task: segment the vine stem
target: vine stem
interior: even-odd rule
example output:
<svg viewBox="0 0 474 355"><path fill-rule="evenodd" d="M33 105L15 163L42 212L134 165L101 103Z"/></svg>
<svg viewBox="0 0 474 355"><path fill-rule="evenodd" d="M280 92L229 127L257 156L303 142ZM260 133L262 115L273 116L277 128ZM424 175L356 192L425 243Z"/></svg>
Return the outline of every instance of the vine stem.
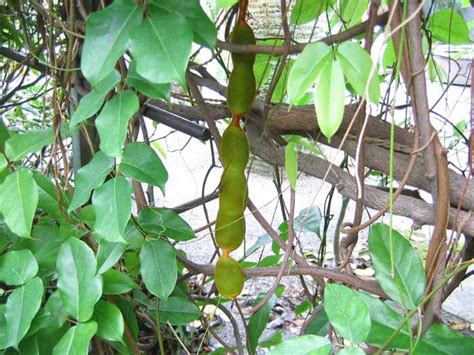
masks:
<svg viewBox="0 0 474 355"><path fill-rule="evenodd" d="M163 340L161 331L160 322L159 308L160 304L160 299L157 299L157 303L156 320L156 335L158 339L159 349L160 347L160 353L161 355L165 355L166 354L164 348Z"/></svg>

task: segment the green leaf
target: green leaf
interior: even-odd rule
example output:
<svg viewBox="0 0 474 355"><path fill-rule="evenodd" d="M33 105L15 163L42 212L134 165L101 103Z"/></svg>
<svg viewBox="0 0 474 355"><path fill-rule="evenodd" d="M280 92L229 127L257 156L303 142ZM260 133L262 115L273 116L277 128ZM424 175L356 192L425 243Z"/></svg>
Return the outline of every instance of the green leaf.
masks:
<svg viewBox="0 0 474 355"><path fill-rule="evenodd" d="M363 14L368 10L368 0L346 0L341 2L341 14L342 20L346 23L344 27L348 28L352 27L360 22Z"/></svg>
<svg viewBox="0 0 474 355"><path fill-rule="evenodd" d="M123 342L122 338L124 331L124 320L120 310L117 306L111 303L101 300L96 303L94 314L92 319L96 321L98 326L97 331L97 336L105 340L110 341Z"/></svg>
<svg viewBox="0 0 474 355"><path fill-rule="evenodd" d="M191 302L186 299L178 297L170 297L165 302L164 300L159 303L159 308L160 322L164 323L169 322L173 325L185 325L199 318L201 314L200 310L195 304Z"/></svg>
<svg viewBox="0 0 474 355"><path fill-rule="evenodd" d="M34 153L40 150L45 146L53 143L55 139L54 133L52 128L46 128L48 129L36 130L29 130L23 133L19 133L11 137L6 141L5 146L5 154L9 160L18 161L22 159L30 153Z"/></svg>
<svg viewBox="0 0 474 355"><path fill-rule="evenodd" d="M298 168L298 153L297 146L294 142L289 142L285 148L285 168L292 190L296 189L297 178Z"/></svg>
<svg viewBox="0 0 474 355"><path fill-rule="evenodd" d="M165 10L170 13L174 13L180 15L186 19L192 28L195 42L212 49L216 46L217 32L216 27L203 10L199 0L176 1L174 0L151 0L156 6Z"/></svg>
<svg viewBox="0 0 474 355"><path fill-rule="evenodd" d="M436 12L429 18L428 23L429 30L434 38L440 41L454 45L461 44L469 44L471 43L469 31L468 27L462 16L457 12L450 8L446 8Z"/></svg>
<svg viewBox="0 0 474 355"><path fill-rule="evenodd" d="M307 299L306 299L296 306L295 310L295 314L298 316L312 309L312 303Z"/></svg>
<svg viewBox="0 0 474 355"><path fill-rule="evenodd" d="M91 117L99 111L103 103L108 92L117 86L121 79L120 73L116 70L114 70L101 81L86 95L82 97L77 108L73 114L71 118L70 124L71 128L73 128L85 120Z"/></svg>
<svg viewBox="0 0 474 355"><path fill-rule="evenodd" d="M382 346L388 338L392 336L403 320L402 316L378 299L370 295L363 293L359 293L359 295L366 305L369 311L371 320L371 329L368 337L367 342L376 346ZM392 341L388 344L387 348L393 348L407 351L410 347L409 328L405 325L398 334L396 334Z"/></svg>
<svg viewBox="0 0 474 355"><path fill-rule="evenodd" d="M104 295L116 295L126 293L128 292L137 286L133 280L127 275L114 269L110 269L103 274L103 285L104 283L103 292Z"/></svg>
<svg viewBox="0 0 474 355"><path fill-rule="evenodd" d="M93 189L103 184L107 175L110 173L116 161L99 150L88 164L82 167L77 171L75 181L74 195L68 210L70 212L80 207L89 200Z"/></svg>
<svg viewBox="0 0 474 355"><path fill-rule="evenodd" d="M392 242L389 237L390 229L387 225L378 223L372 226L369 235L369 250L377 278L382 288L393 300L406 309L412 309L417 307L420 303L423 297L426 282L426 278L422 262L414 247L400 234L396 231L392 229Z"/></svg>
<svg viewBox="0 0 474 355"><path fill-rule="evenodd" d="M54 224L38 224L33 227L31 239L25 239L21 247L27 248L32 251L39 266L41 274L46 273L52 273L56 271L55 268L57 255L60 248L65 239L60 235L58 227Z"/></svg>
<svg viewBox="0 0 474 355"><path fill-rule="evenodd" d="M231 6L238 2L238 0L216 0L216 5L217 9L226 9Z"/></svg>
<svg viewBox="0 0 474 355"><path fill-rule="evenodd" d="M313 335L304 335L286 341L277 346L269 352L269 355L277 355L300 354L304 350L304 354L311 355L327 355L331 353L331 344L329 340L325 338Z"/></svg>
<svg viewBox="0 0 474 355"><path fill-rule="evenodd" d="M321 70L318 77L319 80L315 90L315 106L318 124L321 131L329 141L332 136L336 133L342 122L344 113L345 85L343 73L341 66L338 60L330 59Z"/></svg>
<svg viewBox="0 0 474 355"><path fill-rule="evenodd" d="M330 49L324 42L316 42L318 43L313 43L306 46L303 51L295 62L290 71L287 83L289 100L290 104L296 104L312 86L316 80L321 70L329 59L328 53L330 53Z"/></svg>
<svg viewBox="0 0 474 355"><path fill-rule="evenodd" d="M115 0L113 4L100 11L92 13L87 19L86 27L87 29L81 59L81 68L84 75L88 81L95 85L112 72L118 59L123 55L126 50L129 43L131 33L138 27L142 21L142 11L133 0Z"/></svg>
<svg viewBox="0 0 474 355"><path fill-rule="evenodd" d="M11 231L21 237L29 238L31 234L32 223L38 202L38 189L35 181L34 181L32 172L25 168L21 168L8 176L0 187L0 210L4 218L5 222Z"/></svg>
<svg viewBox="0 0 474 355"><path fill-rule="evenodd" d="M311 334L325 337L328 334L330 327L329 321L326 313L324 309L324 307L320 312L318 316L310 323L306 331L306 334Z"/></svg>
<svg viewBox="0 0 474 355"><path fill-rule="evenodd" d="M130 65L127 76L127 83L146 96L150 98L161 99L169 101L170 97L170 84L156 84L149 81L139 75L136 70L136 64L134 60Z"/></svg>
<svg viewBox="0 0 474 355"><path fill-rule="evenodd" d="M32 279L38 273L38 264L33 254L30 250L24 249L26 250L10 251L0 257L0 280L4 282L8 285L21 285Z"/></svg>
<svg viewBox="0 0 474 355"><path fill-rule="evenodd" d="M320 208L315 205L301 210L297 216L294 221L294 228L297 234L302 231L305 232L313 233L320 237L320 230L321 222L322 218Z"/></svg>
<svg viewBox="0 0 474 355"><path fill-rule="evenodd" d="M273 347L283 342L283 336L281 331L275 331L272 335L266 338L259 343L259 347L264 348L268 348Z"/></svg>
<svg viewBox="0 0 474 355"><path fill-rule="evenodd" d="M151 147L144 143L139 143L138 142L126 144L119 169L126 176L134 178L139 181L159 187L164 193L165 189L165 185L168 179L168 173L159 157Z"/></svg>
<svg viewBox="0 0 474 355"><path fill-rule="evenodd" d="M332 325L340 335L354 343L361 343L368 337L371 327L371 322L368 308L357 292L345 286L336 284L327 284L324 293L324 307L329 320Z"/></svg>
<svg viewBox="0 0 474 355"><path fill-rule="evenodd" d="M89 344L92 338L96 333L98 328L97 323L93 321L85 323L80 323L76 326L70 328L66 333L60 340L53 350L53 355L62 355L66 354L77 355L87 355L89 352Z"/></svg>
<svg viewBox="0 0 474 355"><path fill-rule="evenodd" d="M49 214L54 218L60 222L65 223L63 212L60 207L61 205L66 206L68 205L69 201L68 197L64 193L60 193L60 203L58 199L58 194L55 186L50 179L41 173L37 171L33 171L33 177L37 185L38 189L38 208L41 209Z"/></svg>
<svg viewBox="0 0 474 355"><path fill-rule="evenodd" d="M125 242L124 235L125 228L130 217L132 208L131 194L133 193L133 188L124 176L119 176L108 181L94 191L92 198L92 203L94 207L96 219L94 226L95 232L100 235L102 239L112 242Z"/></svg>
<svg viewBox="0 0 474 355"><path fill-rule="evenodd" d="M276 302L276 296L272 294L272 297L256 312L250 317L248 324L248 342L247 346L250 353L254 353L258 344L260 336L261 336L268 322L271 310ZM260 294L255 301L254 305L258 304L264 296L263 294Z"/></svg>
<svg viewBox="0 0 474 355"><path fill-rule="evenodd" d="M327 0L297 0L293 9L291 13L290 23L296 25L300 25L308 23L318 18L324 9L327 3Z"/></svg>
<svg viewBox="0 0 474 355"><path fill-rule="evenodd" d="M351 347L353 348L345 348L338 352L337 354L340 355L363 355L367 354L361 349L359 348L355 348Z"/></svg>
<svg viewBox="0 0 474 355"><path fill-rule="evenodd" d="M345 76L356 91L361 97L366 97L366 88L371 71L372 61L368 52L359 45L351 42L345 42L338 47L337 55ZM378 103L380 95L379 82L376 69L372 75L372 78L368 90L369 101L373 103Z"/></svg>
<svg viewBox="0 0 474 355"><path fill-rule="evenodd" d="M96 125L100 138L100 150L110 156L116 157L120 157L121 153L121 148L126 138L128 123L132 116L139 110L139 102L137 96L131 91L128 90L114 96L111 100L107 102L96 120Z"/></svg>
<svg viewBox="0 0 474 355"><path fill-rule="evenodd" d="M67 320L67 313L64 308L64 304L62 300L60 292L57 290L55 290L48 299L44 307L44 308L48 313L48 326L49 330L52 329L58 329L62 327Z"/></svg>
<svg viewBox="0 0 474 355"><path fill-rule="evenodd" d="M23 286L16 289L12 292L8 298L6 305L5 320L6 318L6 336L8 345L17 348L19 343L27 333L33 319L40 307L43 294L43 283L40 278L36 277L28 282Z"/></svg>
<svg viewBox="0 0 474 355"><path fill-rule="evenodd" d="M8 165L8 163L6 159L4 154L2 153L0 153L0 172L2 172Z"/></svg>
<svg viewBox="0 0 474 355"><path fill-rule="evenodd" d="M193 35L192 31L187 20L181 16L174 13L170 14L151 6L149 15L139 27L132 35L130 49L133 56L136 61L138 74L149 81L155 83L168 83L174 81L178 82L185 88L185 72L190 54Z"/></svg>
<svg viewBox="0 0 474 355"><path fill-rule="evenodd" d="M127 248L127 244L123 243L116 243L110 242L106 240L101 240L99 246L97 257L97 275L101 274L113 267L119 260Z"/></svg>
<svg viewBox="0 0 474 355"><path fill-rule="evenodd" d="M130 301L126 297L119 296L115 298L115 303L119 308L129 329L132 336L135 341L138 339L139 327L136 315L135 310L132 306Z"/></svg>
<svg viewBox="0 0 474 355"><path fill-rule="evenodd" d="M442 323L433 323L431 326L420 340L413 353L414 354L428 354L432 355L439 354L471 355L474 348L474 338L458 333Z"/></svg>
<svg viewBox="0 0 474 355"><path fill-rule="evenodd" d="M138 221L142 229L148 233L154 235L166 236L172 239L180 241L186 241L195 238L195 233L186 221L181 218L178 214L171 210L163 208L144 208L139 212Z"/></svg>
<svg viewBox="0 0 474 355"><path fill-rule="evenodd" d="M69 238L62 246L59 252L57 260L58 281L57 286L60 292L66 311L80 322L85 322L90 319L94 311L94 306L102 294L102 282L100 277L95 276L96 270L96 262L93 251L83 242L75 238Z"/></svg>
<svg viewBox="0 0 474 355"><path fill-rule="evenodd" d="M173 290L177 280L177 269L176 254L173 248L167 243L161 240L153 240L145 242L140 253L140 271L146 287L151 293L163 300L166 300Z"/></svg>

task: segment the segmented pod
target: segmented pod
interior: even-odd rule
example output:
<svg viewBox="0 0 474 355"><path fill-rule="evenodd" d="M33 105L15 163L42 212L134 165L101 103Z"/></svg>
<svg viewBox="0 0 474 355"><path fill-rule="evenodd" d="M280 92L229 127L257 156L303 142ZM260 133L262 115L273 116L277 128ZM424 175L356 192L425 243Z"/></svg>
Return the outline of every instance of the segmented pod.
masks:
<svg viewBox="0 0 474 355"><path fill-rule="evenodd" d="M228 106L232 114L232 122L223 134L219 151L224 170L220 181L219 208L216 223L216 243L223 250L223 254L218 260L216 266L215 280L218 291L226 298L234 298L238 296L243 288L244 280L243 272L238 262L228 254L240 246L245 236L245 224L244 213L247 202L247 181L245 175L245 170L249 155L249 147L247 137L244 131L240 126L240 120L251 108L256 92L256 82L253 70L253 66L255 59L255 54L232 53L233 69L230 76L227 94ZM230 36L231 43L238 44L255 44L255 37L251 27L244 21L247 2L241 1L241 12L239 18Z"/></svg>
<svg viewBox="0 0 474 355"><path fill-rule="evenodd" d="M239 263L226 254L223 254L218 260L216 266L216 270L215 277L217 289L218 289L222 296L232 299L238 296L243 289L244 279L244 275Z"/></svg>
<svg viewBox="0 0 474 355"><path fill-rule="evenodd" d="M256 39L253 31L251 27L243 20L239 20L236 24L230 36L230 42L234 44L239 44L243 45L247 44L254 45L256 44ZM233 53L231 54L234 65L237 63L245 63L249 66L253 66L256 57L254 53Z"/></svg>
<svg viewBox="0 0 474 355"><path fill-rule="evenodd" d="M249 66L245 63L234 64L234 66L229 79L229 83L227 91L227 100L229 109L234 115L243 116L250 110L256 93L256 83L253 71L253 66Z"/></svg>

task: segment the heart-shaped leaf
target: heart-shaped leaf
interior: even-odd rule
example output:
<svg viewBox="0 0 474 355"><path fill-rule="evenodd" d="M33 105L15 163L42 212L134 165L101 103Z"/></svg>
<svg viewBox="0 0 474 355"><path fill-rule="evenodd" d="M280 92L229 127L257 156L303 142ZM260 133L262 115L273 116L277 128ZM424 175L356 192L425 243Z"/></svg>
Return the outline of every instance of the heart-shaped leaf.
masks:
<svg viewBox="0 0 474 355"><path fill-rule="evenodd" d="M426 282L426 278L422 262L419 255L409 241L404 238L401 234L393 229L390 238L390 230L389 226L380 223L372 226L369 235L369 251L375 269L376 277L384 291L398 304L406 309L412 309L417 307L420 303L423 297Z"/></svg>
<svg viewBox="0 0 474 355"><path fill-rule="evenodd" d="M131 195L134 189L124 176L119 176L108 181L94 191L92 198L92 202L95 212L95 219L94 230L103 239L112 242L120 242L125 243L124 234L126 226L130 218L132 207Z"/></svg>
<svg viewBox="0 0 474 355"><path fill-rule="evenodd" d="M177 213L171 210L163 208L145 208L140 211L138 218L139 222L144 231L154 235L166 236L175 240L182 241L186 241L195 238L195 234L193 230L185 220L180 217Z"/></svg>
<svg viewBox="0 0 474 355"><path fill-rule="evenodd" d="M58 254L57 263L58 280L57 285L64 303L65 310L72 316L81 322L85 322L90 319L94 311L94 306L102 294L102 281L100 277L96 276L96 260L93 251L83 242L75 238L69 238L62 246Z"/></svg>
<svg viewBox="0 0 474 355"><path fill-rule="evenodd" d="M7 176L4 182L0 187L0 210L4 218L5 222L11 231L19 236L29 238L31 234L32 223L38 202L38 189L31 171L25 168L21 168Z"/></svg>
<svg viewBox="0 0 474 355"><path fill-rule="evenodd" d="M101 338L108 341L123 342L122 338L124 331L124 320L120 310L115 304L101 300L99 300L96 305L93 317L93 320L97 322L98 327L96 335Z"/></svg>
<svg viewBox="0 0 474 355"><path fill-rule="evenodd" d="M110 74L103 79L86 95L81 99L77 108L73 114L70 124L71 128L73 128L85 120L91 117L99 111L103 104L106 96L108 92L118 85L117 84L121 81L121 77L117 70L113 70Z"/></svg>
<svg viewBox="0 0 474 355"><path fill-rule="evenodd" d="M100 150L109 155L115 157L120 157L121 153L121 149L126 137L128 122L139 109L139 104L137 96L131 91L127 90L115 96L109 101L106 104L99 115L96 120L96 126L100 136Z"/></svg>
<svg viewBox="0 0 474 355"><path fill-rule="evenodd" d="M73 198L68 210L70 212L86 203L90 197L93 189L103 184L107 175L108 175L114 166L115 160L102 152L97 152L89 163L78 170L76 174L75 185Z"/></svg>
<svg viewBox="0 0 474 355"><path fill-rule="evenodd" d="M165 301L161 301L159 305L160 322L164 323L169 322L173 325L185 325L199 318L201 314L200 310L195 304L191 302L186 299L178 297L170 297Z"/></svg>
<svg viewBox="0 0 474 355"><path fill-rule="evenodd" d="M127 144L125 147L119 169L126 176L135 178L136 180L156 186L158 186L164 192L166 183L168 179L168 173L161 160L154 150L146 144L136 142Z"/></svg>
<svg viewBox="0 0 474 355"><path fill-rule="evenodd" d="M308 44L295 62L290 71L287 84L288 90L289 102L292 104L296 104L312 86L315 82L321 70L329 59L328 53L330 53L330 49L324 42L316 42L318 43Z"/></svg>
<svg viewBox="0 0 474 355"><path fill-rule="evenodd" d="M27 333L33 319L40 307L43 294L43 283L41 279L37 277L28 282L23 286L16 289L12 292L8 298L6 305L5 320L6 318L6 338L9 346L17 348L19 343Z"/></svg>
<svg viewBox="0 0 474 355"><path fill-rule="evenodd" d="M153 83L142 77L137 73L136 68L136 64L134 60L130 65L128 70L127 77L127 83L146 96L150 98L161 99L169 101L170 97L170 84L157 84Z"/></svg>
<svg viewBox="0 0 474 355"><path fill-rule="evenodd" d="M177 270L176 254L173 248L167 243L161 240L151 240L144 244L140 253L140 271L146 287L151 293L166 301L176 285L178 268Z"/></svg>
<svg viewBox="0 0 474 355"><path fill-rule="evenodd" d="M123 55L128 46L131 32L139 26L142 21L142 11L133 0L116 0L111 4L101 11L93 12L87 19L86 26L87 30L81 58L81 68L84 75L88 81L95 85L112 72L118 59Z"/></svg>
<svg viewBox="0 0 474 355"><path fill-rule="evenodd" d="M38 273L38 264L32 252L27 249L22 250L13 250L8 252L0 257L0 279L8 285L21 285L32 279Z"/></svg>
<svg viewBox="0 0 474 355"><path fill-rule="evenodd" d="M325 338L313 335L304 335L287 340L277 346L269 352L269 355L277 355L300 354L303 348L305 354L318 355L327 355L331 353L331 344L329 340Z"/></svg>
<svg viewBox="0 0 474 355"><path fill-rule="evenodd" d="M48 128L41 130L29 130L23 133L16 134L8 139L5 144L5 153L8 159L14 161L18 161L24 158L28 154L36 152L40 150L45 146L53 143L55 138L54 133L52 128Z"/></svg>
<svg viewBox="0 0 474 355"><path fill-rule="evenodd" d="M192 30L187 20L181 16L175 13L168 13L151 5L149 15L133 34L131 40L131 53L136 61L138 74L147 80L154 83L163 84L176 81L185 87L185 81L184 77L190 53L193 36Z"/></svg>
<svg viewBox="0 0 474 355"><path fill-rule="evenodd" d="M315 106L319 128L328 140L337 132L342 122L344 112L345 90L345 84L343 72L339 60L330 58L321 70L318 76L318 83L315 90Z"/></svg>
<svg viewBox="0 0 474 355"><path fill-rule="evenodd" d="M76 354L88 354L89 350L89 344L92 338L96 333L98 328L97 323L92 321L85 323L80 323L77 325L70 328L64 335L53 349L53 355Z"/></svg>
<svg viewBox="0 0 474 355"><path fill-rule="evenodd" d="M345 42L338 47L337 55L345 76L349 82L359 95L365 98L366 96L366 88L372 69L372 61L367 51L357 44L350 42ZM369 100L373 103L378 103L380 95L379 80L375 69L368 88L368 94Z"/></svg>
<svg viewBox="0 0 474 355"><path fill-rule="evenodd" d="M340 335L354 343L360 343L364 341L369 334L371 327L371 322L368 308L357 292L343 285L333 284L327 284L324 293L324 307L329 320L332 325Z"/></svg>

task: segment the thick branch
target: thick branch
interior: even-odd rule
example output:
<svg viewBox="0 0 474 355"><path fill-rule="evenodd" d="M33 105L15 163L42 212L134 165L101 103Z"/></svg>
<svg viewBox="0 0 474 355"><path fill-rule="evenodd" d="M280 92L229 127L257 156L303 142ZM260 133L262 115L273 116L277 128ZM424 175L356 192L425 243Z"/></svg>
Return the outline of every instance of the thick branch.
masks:
<svg viewBox="0 0 474 355"><path fill-rule="evenodd" d="M341 194L353 200L357 199L357 191L355 178L345 171L323 159L316 156L300 153L298 162L299 170L309 175L317 177L321 179L325 176L328 169L332 170L327 176L326 181L331 184L337 186ZM394 205L394 214L404 216L413 219L416 225L434 225L435 221L432 205L420 199L406 196L399 196ZM263 136L259 130L252 122L247 123L247 130L250 142L252 152L270 164L275 165L284 166L284 151L270 142L267 138ZM379 210L384 207L388 199L388 194L384 191L382 191L373 186L367 185L365 187L366 193L364 197L366 207ZM459 214L458 221L468 220L462 226L462 232L471 235L474 231L474 217L468 217L468 213L461 211ZM449 227L455 229L459 227L454 225L456 218L456 209L452 208L449 211ZM371 155L368 150L368 155Z"/></svg>
<svg viewBox="0 0 474 355"><path fill-rule="evenodd" d="M326 278L343 283L352 287L370 292L383 298L389 298L378 285L375 280L366 280L358 277L334 270L315 266L304 266L298 265L285 270L284 272L284 276L306 275ZM177 255L178 260L190 270L195 273L201 273L208 276L214 275L215 270L215 266L211 264L197 264L179 255ZM279 267L267 267L265 268L250 268L244 269L244 274L247 278L270 277L276 277L280 269Z"/></svg>

